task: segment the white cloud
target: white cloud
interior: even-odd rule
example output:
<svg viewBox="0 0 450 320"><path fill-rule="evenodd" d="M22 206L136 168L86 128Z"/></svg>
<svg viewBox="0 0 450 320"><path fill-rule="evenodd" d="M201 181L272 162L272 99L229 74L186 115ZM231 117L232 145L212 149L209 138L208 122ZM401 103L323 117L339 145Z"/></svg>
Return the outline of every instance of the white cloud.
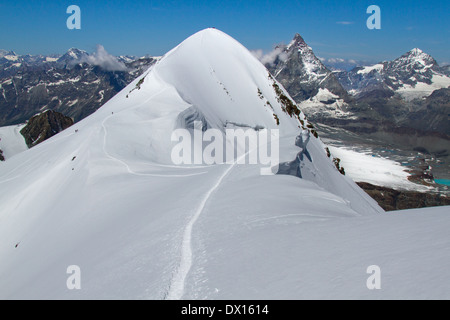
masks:
<svg viewBox="0 0 450 320"><path fill-rule="evenodd" d="M283 49L278 47L266 54L264 54L263 50L260 49L251 51L254 56L259 60L260 60L262 64L266 65L267 64L272 65L275 61L277 58L284 62L285 61L287 60L288 56L283 50Z"/></svg>
<svg viewBox="0 0 450 320"><path fill-rule="evenodd" d="M355 23L352 21L338 21L335 23L343 25L350 25Z"/></svg>
<svg viewBox="0 0 450 320"><path fill-rule="evenodd" d="M126 71L127 69L126 65L122 62L118 61L118 59L112 55L108 53L102 45L97 45L97 49L95 53L91 55L85 57L83 62L86 62L92 65L98 66L105 70L110 71Z"/></svg>
<svg viewBox="0 0 450 320"><path fill-rule="evenodd" d="M330 63L341 63L345 62L345 60L341 58L328 58L330 59L325 59L321 61L326 61Z"/></svg>

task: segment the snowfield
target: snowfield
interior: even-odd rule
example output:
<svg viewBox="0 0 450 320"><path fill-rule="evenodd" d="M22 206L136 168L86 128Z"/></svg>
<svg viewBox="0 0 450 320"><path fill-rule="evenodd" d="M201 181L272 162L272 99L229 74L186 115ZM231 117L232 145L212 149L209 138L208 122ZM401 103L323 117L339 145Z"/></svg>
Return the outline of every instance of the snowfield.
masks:
<svg viewBox="0 0 450 320"><path fill-rule="evenodd" d="M357 74L367 74L373 71L374 70L378 71L376 72L381 72L383 70L384 66L383 64L376 64L372 66L369 66L363 67L363 69L357 71Z"/></svg>
<svg viewBox="0 0 450 320"><path fill-rule="evenodd" d="M382 186L396 189L418 191L425 192L430 189L423 185L414 183L408 180L408 178L411 174L406 171L407 169L397 162L392 160L380 157L375 157L367 153L355 151L348 148L334 147L330 146L329 148L333 156L341 159L341 165L345 168L346 174L356 182L365 182L380 186Z"/></svg>
<svg viewBox="0 0 450 320"><path fill-rule="evenodd" d="M50 139L0 165L0 299L272 299L333 298L356 299L450 298L450 284L446 272L450 267L450 216L447 208L412 211L387 214L349 178L341 175L327 156L322 142L312 136L306 148L311 160L304 156L298 168L293 165L301 149L294 144L301 130L299 119L308 123L303 114L293 118L285 112L267 70L249 51L229 36L215 29L206 29L185 40L92 115ZM189 128L194 120L203 122L207 127L223 131L229 124L280 131L280 168L296 168L303 178L292 175L261 175L261 165L235 164L195 165L174 165L171 159L173 130L182 127ZM381 270L381 290L369 290L365 284L368 278L367 267L377 264ZM69 290L67 268L74 265L81 269L79 290Z"/></svg>
<svg viewBox="0 0 450 320"><path fill-rule="evenodd" d="M4 157L8 160L15 155L24 151L28 150L28 145L27 147L24 137L20 133L25 124L20 125L16 125L3 127L0 127L0 148L3 152Z"/></svg>
<svg viewBox="0 0 450 320"><path fill-rule="evenodd" d="M423 82L419 82L414 86L409 85L405 84L399 88L396 92L400 94L404 100L410 101L414 99L427 97L431 95L434 91L442 88L446 88L450 87L450 78L446 76L436 74L432 76L431 85Z"/></svg>

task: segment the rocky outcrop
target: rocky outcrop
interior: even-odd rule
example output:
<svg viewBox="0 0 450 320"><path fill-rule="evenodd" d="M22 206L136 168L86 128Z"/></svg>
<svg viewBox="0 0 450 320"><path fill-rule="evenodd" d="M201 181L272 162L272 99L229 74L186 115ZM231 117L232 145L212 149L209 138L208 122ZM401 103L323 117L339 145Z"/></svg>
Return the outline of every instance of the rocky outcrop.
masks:
<svg viewBox="0 0 450 320"><path fill-rule="evenodd" d="M357 182L357 184L381 206L384 210L389 211L408 209L450 205L450 197L436 193L425 193L413 191L408 191L396 190L389 188L378 186L363 182Z"/></svg>
<svg viewBox="0 0 450 320"><path fill-rule="evenodd" d="M62 114L51 110L49 110L34 116L29 120L27 124L20 132L24 137L27 145L30 148L42 142L64 130L74 124L73 119Z"/></svg>
<svg viewBox="0 0 450 320"><path fill-rule="evenodd" d="M3 152L0 148L0 161L5 161L5 159L3 155Z"/></svg>

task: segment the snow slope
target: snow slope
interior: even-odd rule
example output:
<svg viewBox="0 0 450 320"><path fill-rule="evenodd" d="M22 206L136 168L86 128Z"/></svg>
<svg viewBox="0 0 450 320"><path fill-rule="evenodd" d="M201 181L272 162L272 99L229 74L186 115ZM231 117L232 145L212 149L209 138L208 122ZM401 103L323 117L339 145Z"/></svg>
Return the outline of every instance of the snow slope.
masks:
<svg viewBox="0 0 450 320"><path fill-rule="evenodd" d="M0 148L3 152L5 159L8 159L19 153L24 152L22 151L28 150L24 137L20 134L20 130L26 125L16 125L12 126L0 127Z"/></svg>
<svg viewBox="0 0 450 320"><path fill-rule="evenodd" d="M294 144L300 131L298 119L284 112L267 70L241 45L227 35L215 29L206 29L192 36L168 53L155 65L88 118L0 166L0 299L136 299L233 298L372 297L364 281L366 264L380 263L399 287L391 290L387 296L415 295L411 287L435 286L445 275L424 272L410 281L413 272L422 265L437 263L444 271L450 263L447 257L449 219L442 213L435 214L436 219L420 217L411 220L408 214L390 217L350 179L339 174L326 154L320 140L312 137L307 147L311 160L303 159L300 168L302 179L291 175L260 175L261 165L231 164L175 166L171 160L173 130L182 126L188 127L193 119L204 122L207 127L222 130L233 127L280 129L280 166L293 161L301 149ZM81 272L81 290L69 290L66 285L70 265L79 265ZM399 274L402 264L392 262L390 258L407 260L422 251L427 259ZM441 281L436 292L424 292L448 296L448 284ZM279 126L274 118L274 112L278 116ZM389 247L389 239L397 241Z"/></svg>
<svg viewBox="0 0 450 320"><path fill-rule="evenodd" d="M192 275L185 298L204 299L411 299L448 299L450 295L450 281L445 273L450 266L449 207L407 210L389 214L361 217L336 217L324 210L321 216L301 210L295 212L262 212L255 214L231 210L225 221L212 212L205 214L199 222L199 234L208 234L197 242L200 249L195 253L200 257L192 269L200 270ZM367 274L368 267L374 265L380 268L380 290L368 290L366 283L371 274ZM308 193L301 196L302 201L308 200ZM250 203L256 203L259 198Z"/></svg>

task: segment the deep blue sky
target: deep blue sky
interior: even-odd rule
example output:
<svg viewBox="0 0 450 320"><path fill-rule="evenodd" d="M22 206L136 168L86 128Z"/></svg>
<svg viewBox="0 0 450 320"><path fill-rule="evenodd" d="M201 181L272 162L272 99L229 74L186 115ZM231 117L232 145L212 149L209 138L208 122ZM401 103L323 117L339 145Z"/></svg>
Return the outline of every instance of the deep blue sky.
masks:
<svg viewBox="0 0 450 320"><path fill-rule="evenodd" d="M109 53L116 55L124 54L137 55L162 55L193 33L208 27L215 27L229 34L251 50L260 49L268 51L276 44L281 42L288 43L298 31L319 57L330 58L335 57L377 61L395 58L416 46L435 57L441 63L450 63L450 0L393 0L389 1L383 0L358 1L352 0L328 1L272 0L182 0L146 1L142 0L126 1L77 0L67 1L0 0L0 48L15 51L20 54L38 54L63 53L71 47L76 47L93 53L97 44L102 44ZM369 30L366 26L367 15L366 10L371 3L381 7L381 30ZM67 30L66 21L69 16L66 12L67 7L73 4L81 8L81 30Z"/></svg>

